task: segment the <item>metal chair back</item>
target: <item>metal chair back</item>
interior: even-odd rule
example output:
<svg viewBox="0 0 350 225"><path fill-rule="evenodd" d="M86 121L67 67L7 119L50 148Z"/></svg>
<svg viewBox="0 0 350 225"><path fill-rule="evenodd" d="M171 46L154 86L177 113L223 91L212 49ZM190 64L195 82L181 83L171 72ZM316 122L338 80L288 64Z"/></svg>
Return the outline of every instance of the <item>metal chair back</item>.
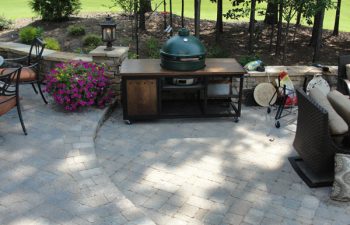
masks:
<svg viewBox="0 0 350 225"><path fill-rule="evenodd" d="M5 74L0 75L0 96L18 96L19 83L20 75L22 68L23 67L19 67L19 68L13 70L12 72Z"/></svg>
<svg viewBox="0 0 350 225"><path fill-rule="evenodd" d="M20 76L22 68L22 67L17 68L19 69L14 69L11 71L5 74L0 75L0 97L3 97L1 101L0 100L0 115L2 115L6 113L12 109L14 107L16 107L19 118L24 134L27 135L27 132L23 121L20 104L19 93L19 88ZM1 105L4 104L3 108ZM15 104L12 102L15 101Z"/></svg>
<svg viewBox="0 0 350 225"><path fill-rule="evenodd" d="M28 57L28 62L27 60L28 66L35 64L35 63L39 63L42 59L42 55L46 44L39 38L35 38L32 43L30 49Z"/></svg>

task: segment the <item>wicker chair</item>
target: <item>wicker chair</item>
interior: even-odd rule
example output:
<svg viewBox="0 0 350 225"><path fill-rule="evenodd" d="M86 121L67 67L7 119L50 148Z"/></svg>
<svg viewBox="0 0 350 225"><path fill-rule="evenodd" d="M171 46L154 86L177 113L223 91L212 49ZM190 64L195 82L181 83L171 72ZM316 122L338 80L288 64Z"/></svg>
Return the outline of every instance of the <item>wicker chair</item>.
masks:
<svg viewBox="0 0 350 225"><path fill-rule="evenodd" d="M350 93L350 81L347 76L346 73L346 69L345 65L348 64L350 64L350 55L344 55L339 57L338 66L338 83L337 87L338 91L346 95L349 95Z"/></svg>
<svg viewBox="0 0 350 225"><path fill-rule="evenodd" d="M350 147L339 146L333 142L333 140L330 134L328 122L328 113L301 89L297 89L298 103L298 110L297 129L293 145L300 157L290 157L289 160L291 163L293 168L309 187L315 187L328 186L332 185L334 174L334 159L335 153L341 153L350 154Z"/></svg>
<svg viewBox="0 0 350 225"><path fill-rule="evenodd" d="M21 112L20 101L18 91L20 74L22 69L21 67L19 68L14 70L6 74L0 75L0 116L1 116L8 112L16 106L17 110L20 121L24 134L27 135L26 129L23 121Z"/></svg>

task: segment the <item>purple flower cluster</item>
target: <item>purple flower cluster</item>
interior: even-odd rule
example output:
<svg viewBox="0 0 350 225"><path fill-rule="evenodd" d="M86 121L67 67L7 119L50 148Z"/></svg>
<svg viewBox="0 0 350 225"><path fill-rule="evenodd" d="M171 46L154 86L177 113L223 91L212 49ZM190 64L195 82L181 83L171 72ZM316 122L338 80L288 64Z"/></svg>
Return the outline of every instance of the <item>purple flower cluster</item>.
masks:
<svg viewBox="0 0 350 225"><path fill-rule="evenodd" d="M108 78L104 74L104 68L93 63L78 61L73 61L71 62L57 64L55 69L52 70L46 77L46 86L45 91L51 95L55 101L57 103L63 106L67 111L74 111L81 107L95 105L99 107L103 107L110 102L113 96L111 90L108 90L109 82Z"/></svg>

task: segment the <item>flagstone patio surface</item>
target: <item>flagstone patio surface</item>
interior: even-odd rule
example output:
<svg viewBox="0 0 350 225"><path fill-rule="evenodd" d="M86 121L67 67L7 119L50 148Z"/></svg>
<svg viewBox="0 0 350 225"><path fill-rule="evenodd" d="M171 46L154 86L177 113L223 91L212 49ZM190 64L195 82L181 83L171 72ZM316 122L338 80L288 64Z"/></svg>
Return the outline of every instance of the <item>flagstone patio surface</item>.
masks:
<svg viewBox="0 0 350 225"><path fill-rule="evenodd" d="M116 109L98 131L108 110L90 109L75 113L66 113L52 103L45 105L39 95L35 95L30 86L21 86L21 91L24 121L28 131L28 137L22 133L16 110L0 117L0 225L16 225L71 224L75 225L150 224L168 225L183 224L322 224L346 225L350 223L350 203L340 203L329 200L330 188L309 189L294 172L288 162L287 157L295 154L291 144L294 137L295 123L288 125L283 121L280 129L274 128L274 121L271 116L266 116L266 109L255 107L244 107L242 116L239 123L233 123L231 119L199 119L164 120L136 123L129 125L123 124L120 107Z"/></svg>

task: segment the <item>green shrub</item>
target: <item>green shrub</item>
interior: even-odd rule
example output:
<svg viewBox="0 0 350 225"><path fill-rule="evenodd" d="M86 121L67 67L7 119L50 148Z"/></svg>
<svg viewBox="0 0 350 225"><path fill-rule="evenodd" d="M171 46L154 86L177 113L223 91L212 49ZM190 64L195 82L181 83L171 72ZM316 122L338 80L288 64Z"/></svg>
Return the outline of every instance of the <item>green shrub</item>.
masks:
<svg viewBox="0 0 350 225"><path fill-rule="evenodd" d="M6 19L5 16L1 15L0 16L0 31L7 29L9 29L13 23L13 21L9 19Z"/></svg>
<svg viewBox="0 0 350 225"><path fill-rule="evenodd" d="M39 27L28 26L21 29L20 29L19 33L20 41L23 43L27 44L31 44L33 40L37 37L42 37L43 31L44 30L40 27Z"/></svg>
<svg viewBox="0 0 350 225"><path fill-rule="evenodd" d="M137 55L138 56L136 53L132 52L129 51L128 54L128 59L137 59Z"/></svg>
<svg viewBox="0 0 350 225"><path fill-rule="evenodd" d="M102 40L100 36L93 34L88 34L90 35L86 35L83 39L83 46L86 47L92 47L96 48L98 46L102 44Z"/></svg>
<svg viewBox="0 0 350 225"><path fill-rule="evenodd" d="M68 20L69 16L73 15L78 13L81 8L81 4L80 0L30 0L29 4L33 11L35 12L41 16L43 20L48 21L61 21Z"/></svg>
<svg viewBox="0 0 350 225"><path fill-rule="evenodd" d="M55 50L57 50L57 51L61 49L59 42L58 43L57 39L49 37L45 38L44 39L45 44L46 42L46 46L44 46L48 49Z"/></svg>
<svg viewBox="0 0 350 225"><path fill-rule="evenodd" d="M240 57L239 60L238 60L241 65L244 66L248 63L252 61L254 61L259 59L261 58L257 55L247 55Z"/></svg>
<svg viewBox="0 0 350 225"><path fill-rule="evenodd" d="M83 26L77 25L70 25L68 28L68 34L72 36L80 36L85 35L85 28Z"/></svg>
<svg viewBox="0 0 350 225"><path fill-rule="evenodd" d="M89 52L90 52L96 48L98 46L91 45L89 46L83 47L82 49L82 53L85 54L89 54Z"/></svg>
<svg viewBox="0 0 350 225"><path fill-rule="evenodd" d="M225 50L218 45L213 45L215 46L211 46L208 48L207 57L210 58L227 58L229 56L229 52L226 50Z"/></svg>
<svg viewBox="0 0 350 225"><path fill-rule="evenodd" d="M152 58L158 58L160 57L160 53L159 42L156 38L152 37L150 37L146 42L147 52L149 57Z"/></svg>

